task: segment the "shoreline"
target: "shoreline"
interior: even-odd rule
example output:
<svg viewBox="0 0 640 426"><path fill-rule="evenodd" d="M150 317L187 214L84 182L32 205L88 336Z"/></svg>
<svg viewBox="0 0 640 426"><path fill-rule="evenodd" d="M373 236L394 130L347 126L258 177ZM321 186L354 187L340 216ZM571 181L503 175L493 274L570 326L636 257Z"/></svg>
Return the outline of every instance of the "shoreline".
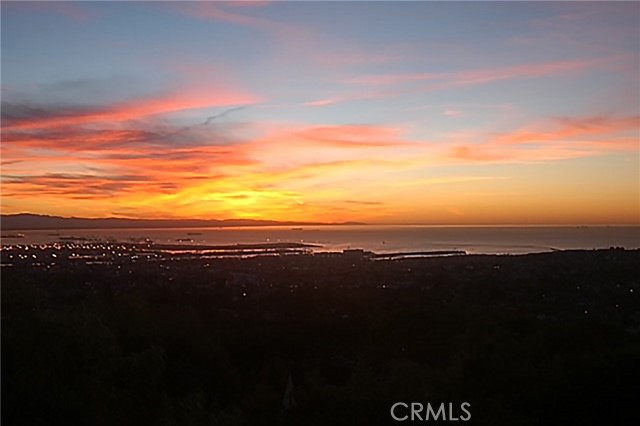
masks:
<svg viewBox="0 0 640 426"><path fill-rule="evenodd" d="M535 251L524 253L473 253L463 250L436 250L377 252L361 249L345 249L338 251L314 251L323 247L315 244L288 242L256 244L205 245L159 244L148 242L131 242L80 240L78 241L61 241L45 244L12 244L0 246L0 263L3 267L20 265L24 267L46 265L54 266L80 260L113 264L120 264L133 261L154 260L168 260L173 261L207 259L222 259L235 258L242 259L266 257L284 257L299 256L330 259L335 258L355 261L380 262L456 257L470 258L481 257L490 257L495 258L574 253L615 252L640 252L640 248L630 248L620 247L560 249L550 248L544 251Z"/></svg>
<svg viewBox="0 0 640 426"><path fill-rule="evenodd" d="M318 253L360 249L377 254L391 256L400 253L443 251L463 251L469 254L520 254L580 249L606 249L611 247L640 248L640 227L434 227L360 226L317 226L299 229L286 226L271 227L216 228L144 229L133 230L129 229L57 230L48 230L16 232L4 232L0 241L0 246L29 245L42 245L68 243L86 244L90 243L107 244L152 243L158 246L165 245L167 250L236 250L238 244L261 250L271 250L297 248Z"/></svg>

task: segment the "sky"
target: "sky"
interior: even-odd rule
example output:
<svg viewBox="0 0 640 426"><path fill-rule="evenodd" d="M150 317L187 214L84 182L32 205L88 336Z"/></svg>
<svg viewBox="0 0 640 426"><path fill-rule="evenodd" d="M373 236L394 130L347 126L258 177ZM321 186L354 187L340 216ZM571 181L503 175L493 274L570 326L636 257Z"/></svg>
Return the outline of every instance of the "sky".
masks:
<svg viewBox="0 0 640 426"><path fill-rule="evenodd" d="M286 2L272 1L190 2L1 2L1 95L2 99L1 204L2 214L29 213L84 217L255 219L334 222L355 221L385 224L640 224L640 2Z"/></svg>

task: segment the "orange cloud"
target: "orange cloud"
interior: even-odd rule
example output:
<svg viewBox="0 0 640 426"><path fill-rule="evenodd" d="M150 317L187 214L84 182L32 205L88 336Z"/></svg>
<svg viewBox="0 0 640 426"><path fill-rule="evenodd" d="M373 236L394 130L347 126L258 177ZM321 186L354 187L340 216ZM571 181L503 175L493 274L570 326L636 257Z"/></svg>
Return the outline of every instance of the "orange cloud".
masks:
<svg viewBox="0 0 640 426"><path fill-rule="evenodd" d="M261 137L219 145L213 128L201 125L201 130L193 140L172 139L171 128L158 130L148 121L142 129L101 129L92 125L52 127L47 123L43 128L14 128L3 131L7 137L3 149L3 197L10 201L21 200L23 205L36 197L47 203L70 203L88 214L95 211L100 203L107 211L130 211L139 216L164 214L172 217L177 210L191 216L291 218L294 214L301 221L317 216L327 219L334 213L336 220L355 211L357 206L331 205L336 198L358 198L344 183L377 170L397 170L410 164L419 144L403 139L403 129L396 127L365 125L319 126L284 125L263 127L269 131ZM33 170L49 170L54 172L34 175ZM375 209L361 204L361 212ZM207 128L212 133L208 141Z"/></svg>
<svg viewBox="0 0 640 426"><path fill-rule="evenodd" d="M559 118L506 133L458 135L456 142L444 140L441 144L407 139L404 127L366 124L336 125L303 125L292 123L252 123L252 137L226 136L227 131L246 126L227 127L221 124L180 127L146 114L141 121L126 119L112 121L92 120L71 122L64 126L54 126L52 117L41 111L42 118L34 111L33 126L10 126L3 129L3 208L5 212L28 208L35 211L43 205L51 206L49 213L64 214L64 206L73 206L73 214L103 216L113 213L139 217L234 217L309 220L375 220L401 213L415 191L438 194L432 201L435 207L420 206L424 211L442 215L447 206L459 208L472 220L475 207L457 203L448 195L447 188L466 185L482 193L483 187L497 185L508 176L437 175L428 166L446 164L452 160L470 162L530 162L598 155L603 153L637 150L638 116L612 117L604 116ZM178 99L144 111L167 111L186 104ZM114 117L132 117L135 109L105 108Z"/></svg>
<svg viewBox="0 0 640 426"><path fill-rule="evenodd" d="M640 116L618 117L593 116L592 117L562 118L553 121L554 126L545 125L546 128L533 128L518 130L512 132L493 135L483 141L471 144L457 145L451 148L449 155L454 158L465 160L485 162L531 162L592 156L621 151L634 151L639 150L638 140L640 140Z"/></svg>
<svg viewBox="0 0 640 426"><path fill-rule="evenodd" d="M406 142L400 140L402 130L397 127L392 127L365 125L341 125L339 126L315 126L306 128L295 132L295 134L303 139L315 142L321 144L349 147L353 146L364 147L396 146L405 144Z"/></svg>

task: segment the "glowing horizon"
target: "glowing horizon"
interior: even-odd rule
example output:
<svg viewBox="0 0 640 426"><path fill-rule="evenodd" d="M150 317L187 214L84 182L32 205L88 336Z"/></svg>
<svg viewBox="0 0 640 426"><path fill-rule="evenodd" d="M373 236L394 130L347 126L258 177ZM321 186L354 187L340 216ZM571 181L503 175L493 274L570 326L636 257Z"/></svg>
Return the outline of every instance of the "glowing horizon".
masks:
<svg viewBox="0 0 640 426"><path fill-rule="evenodd" d="M26 3L2 1L2 214L28 213L83 217L242 219L327 222L355 221L377 224L515 225L570 224L640 224L640 3L582 3L276 2L66 2Z"/></svg>

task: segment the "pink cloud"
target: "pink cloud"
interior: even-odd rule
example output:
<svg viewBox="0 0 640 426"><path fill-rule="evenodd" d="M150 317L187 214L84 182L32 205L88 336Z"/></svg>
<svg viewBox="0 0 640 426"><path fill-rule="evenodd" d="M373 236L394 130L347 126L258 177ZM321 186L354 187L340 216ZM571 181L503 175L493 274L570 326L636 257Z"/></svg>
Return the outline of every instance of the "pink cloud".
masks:
<svg viewBox="0 0 640 426"><path fill-rule="evenodd" d="M504 80L528 78L534 78L578 72L600 67L615 66L614 65L627 57L619 55L618 56L590 59L578 59L562 61L527 64L514 66L446 73L442 72L434 73L421 73L374 75L365 75L346 80L347 83L376 86L383 85L391 85L427 81L434 81L434 83L427 86L426 90L433 90L485 84Z"/></svg>
<svg viewBox="0 0 640 426"><path fill-rule="evenodd" d="M413 73L409 74L401 74L379 75L366 75L360 76L346 80L347 83L350 83L364 85L388 85L419 81L443 79L451 75L445 73Z"/></svg>
<svg viewBox="0 0 640 426"><path fill-rule="evenodd" d="M187 15L197 19L225 22L242 26L259 29L271 33L288 42L303 41L309 37L309 32L306 28L252 15L248 13L239 13L238 9L249 10L249 7L238 8L243 5L241 1L231 2L220 2L204 1L202 2L179 2L172 6L178 8L178 10Z"/></svg>
<svg viewBox="0 0 640 426"><path fill-rule="evenodd" d="M180 3L179 6L183 12L193 17L200 19L228 22L241 25L266 29L278 29L278 24L269 20L253 16L225 10L223 5L212 2L189 2L185 3Z"/></svg>
<svg viewBox="0 0 640 426"><path fill-rule="evenodd" d="M395 127L360 125L341 125L339 126L323 126L309 127L295 132L295 135L305 140L311 141L315 143L338 146L378 147L385 146L401 145L407 142L400 140L402 129Z"/></svg>
<svg viewBox="0 0 640 426"><path fill-rule="evenodd" d="M618 117L596 116L590 116L586 117L567 117L559 118L554 120L555 125L551 128L542 130L538 129L525 129L505 134L496 135L493 139L494 144L511 145L558 141L567 140L578 137L584 138L595 137L602 135L614 135L623 132L636 130L640 129L640 117L636 116Z"/></svg>
<svg viewBox="0 0 640 426"><path fill-rule="evenodd" d="M449 156L457 159L484 162L533 162L565 159L608 154L614 152L631 152L640 150L638 143L640 135L640 116L619 117L593 116L591 117L562 118L543 125L489 136L485 141L471 144L458 143L450 149Z"/></svg>
<svg viewBox="0 0 640 426"><path fill-rule="evenodd" d="M561 74L588 69L604 63L604 59L597 59L585 60L580 59L574 60L555 62L532 64L517 66L482 70L461 72L456 74L453 80L452 84L456 86L461 85L470 85L481 84L501 80L517 78L530 78Z"/></svg>
<svg viewBox="0 0 640 426"><path fill-rule="evenodd" d="M21 117L3 122L3 130L85 125L93 123L115 123L163 114L202 108L252 104L260 101L259 97L245 93L224 89L209 91L193 88L178 91L164 95L123 102L102 107L69 109L62 108L58 110L52 109L46 114Z"/></svg>
<svg viewBox="0 0 640 426"><path fill-rule="evenodd" d="M304 106L317 106L315 107L325 106L337 103L342 101L342 99L340 98L325 98L327 99L322 99L314 101L311 101L303 103Z"/></svg>
<svg viewBox="0 0 640 426"><path fill-rule="evenodd" d="M393 95L390 93L386 93L382 91L378 91L374 92L367 92L357 93L341 96L332 97L305 102L301 105L315 107L319 107L331 105L339 103L363 100L368 99L382 98L387 97Z"/></svg>
<svg viewBox="0 0 640 426"><path fill-rule="evenodd" d="M442 114L448 117L453 117L453 118L461 116L463 114L462 111L455 109L454 109L448 108L450 109L445 109Z"/></svg>

